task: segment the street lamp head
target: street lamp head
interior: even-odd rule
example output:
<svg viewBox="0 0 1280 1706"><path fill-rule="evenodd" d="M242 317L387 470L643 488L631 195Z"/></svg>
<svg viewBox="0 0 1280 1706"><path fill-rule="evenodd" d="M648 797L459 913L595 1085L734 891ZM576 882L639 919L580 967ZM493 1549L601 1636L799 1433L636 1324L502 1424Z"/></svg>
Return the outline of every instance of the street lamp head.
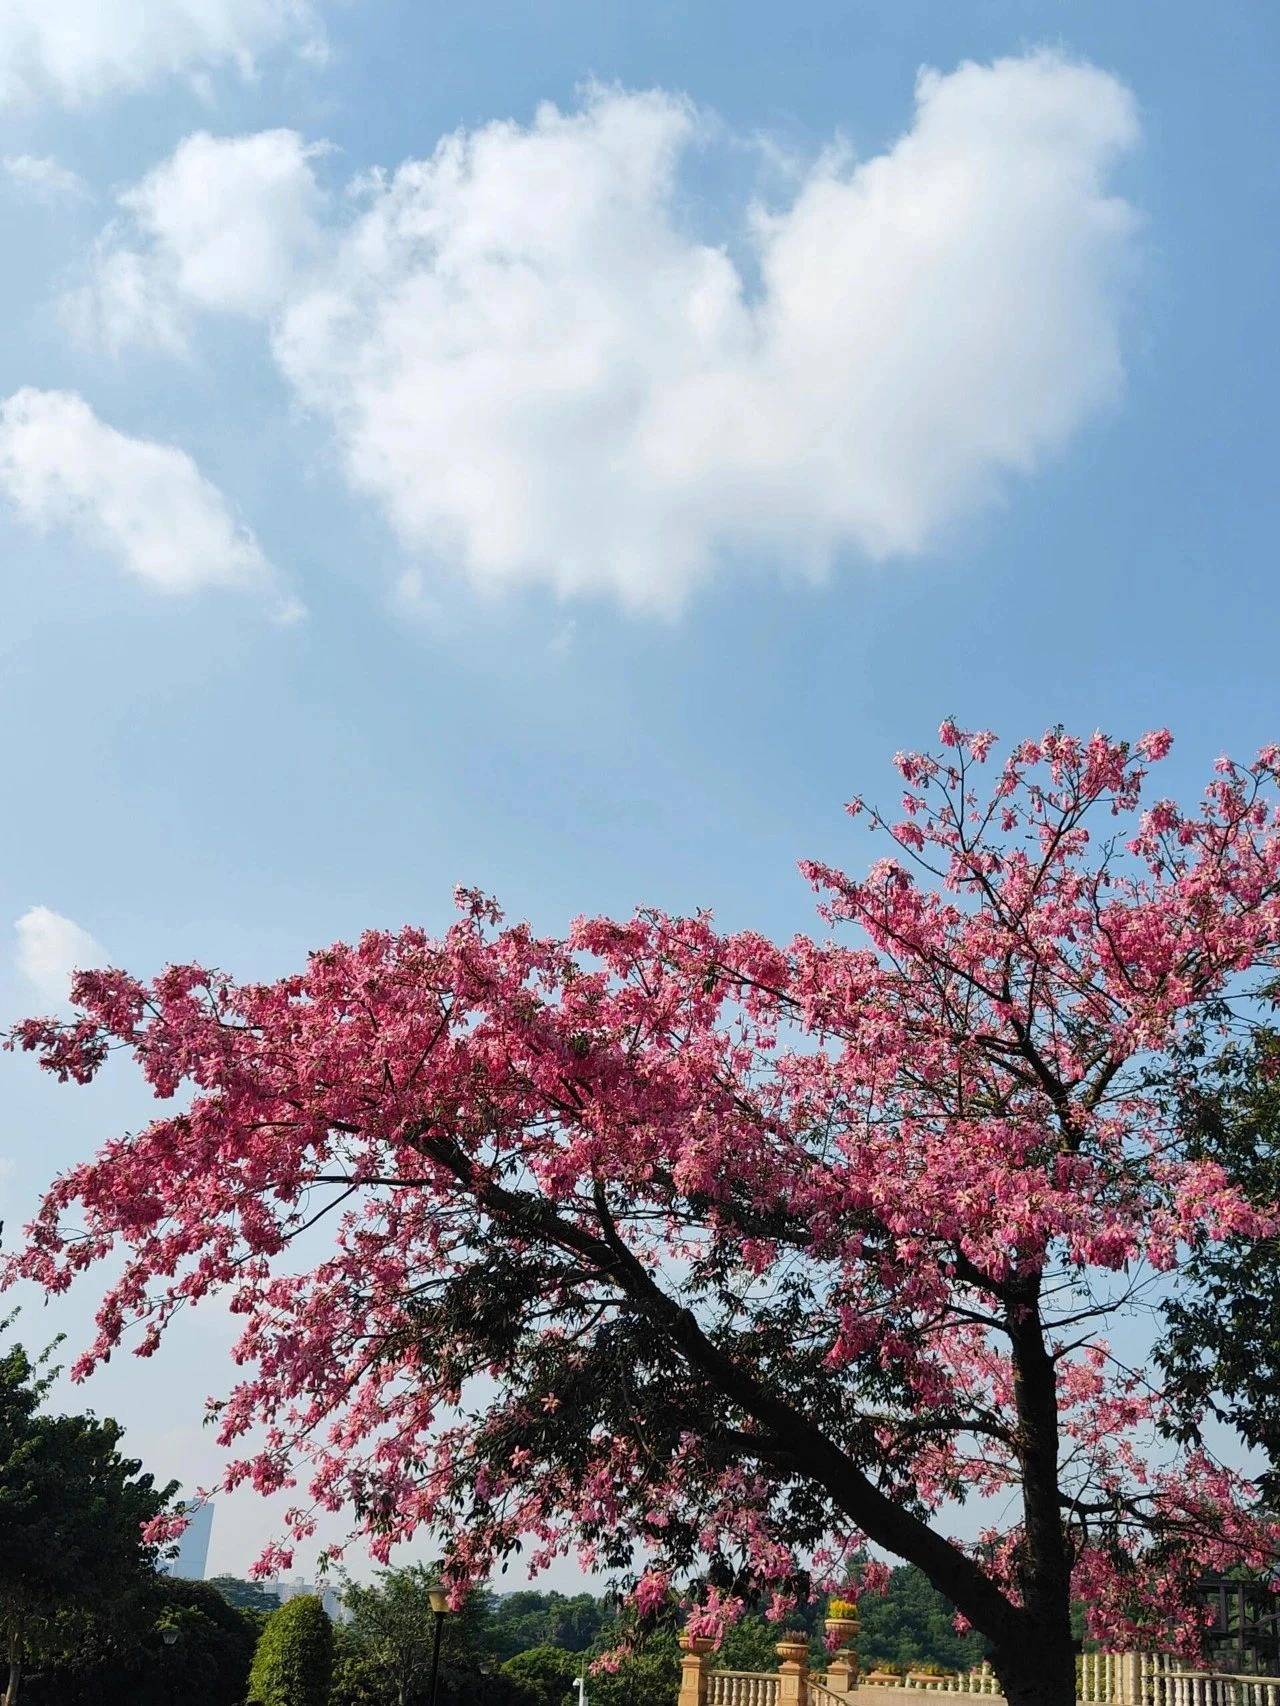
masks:
<svg viewBox="0 0 1280 1706"><path fill-rule="evenodd" d="M433 1628L431 1678L428 1700L428 1706L437 1706L441 1636L444 1618L449 1610L448 1593L441 1585L428 1588L429 1600L433 1617Z"/></svg>
<svg viewBox="0 0 1280 1706"><path fill-rule="evenodd" d="M179 1630L174 1627L167 1627L162 1632L162 1640L166 1646L171 1646L175 1644L178 1638Z"/></svg>

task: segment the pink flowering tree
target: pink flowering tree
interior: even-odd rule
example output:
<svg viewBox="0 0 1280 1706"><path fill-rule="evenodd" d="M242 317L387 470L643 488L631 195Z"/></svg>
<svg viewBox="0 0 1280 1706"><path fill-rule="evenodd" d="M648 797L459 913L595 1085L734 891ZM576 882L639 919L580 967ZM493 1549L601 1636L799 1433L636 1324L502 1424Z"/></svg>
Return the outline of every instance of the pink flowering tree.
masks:
<svg viewBox="0 0 1280 1706"><path fill-rule="evenodd" d="M180 1306L221 1292L243 1321L238 1381L217 1405L227 1486L298 1487L289 1539L307 1538L319 1512L348 1511L379 1557L424 1526L438 1538L458 1594L528 1538L540 1565L564 1553L630 1578L641 1613L685 1590L696 1630L713 1631L763 1591L781 1618L798 1595L867 1587L854 1562L868 1541L918 1566L989 1641L996 1671L1015 1706L1075 1700L1068 1602L1081 1597L1098 1638L1194 1653L1201 1633L1189 1588L1203 1570L1270 1561L1277 1539L1243 1482L1198 1448L1158 1447L1166 1401L1153 1379L1112 1353L1106 1333L1149 1274L1174 1275L1191 1242L1274 1233L1280 1212L1246 1202L1219 1168L1186 1154L1161 1087L1188 1028L1229 1013L1280 960L1280 749L1242 767L1223 760L1195 809L1140 798L1167 733L1126 744L1053 732L992 763L992 736L942 725L940 756L901 755L902 821L870 817L895 845L863 878L805 865L834 940L718 933L709 916L578 920L564 940L541 939L471 892L442 940L411 928L317 951L299 974L253 986L189 965L144 983L116 970L80 974L74 1022L26 1021L14 1039L61 1079L90 1080L113 1048L131 1051L158 1098L184 1103L55 1181L7 1272L58 1293L107 1256L124 1256L80 1375L127 1342L149 1355ZM1005 1522L969 1545L946 1534L949 1504L990 1495Z"/></svg>

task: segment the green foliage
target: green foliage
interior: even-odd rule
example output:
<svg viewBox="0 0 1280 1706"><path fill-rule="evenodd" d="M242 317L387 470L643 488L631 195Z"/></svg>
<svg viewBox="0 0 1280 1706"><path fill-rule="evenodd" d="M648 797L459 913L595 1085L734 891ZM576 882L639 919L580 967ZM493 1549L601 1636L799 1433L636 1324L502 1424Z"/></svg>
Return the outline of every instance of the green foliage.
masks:
<svg viewBox="0 0 1280 1706"><path fill-rule="evenodd" d="M928 1663L950 1670L966 1669L980 1662L986 1645L978 1634L958 1635L951 1624L955 1609L931 1585L921 1571L908 1565L893 1569L886 1595L869 1594L857 1603L860 1626L857 1649L862 1669L886 1668L886 1660L906 1668L920 1669Z"/></svg>
<svg viewBox="0 0 1280 1706"><path fill-rule="evenodd" d="M348 1639L353 1650L348 1665L353 1668L347 1686L358 1685L399 1706L405 1706L425 1691L429 1680L435 1624L428 1594L436 1577L420 1566L379 1572L375 1585L350 1584L343 1599L352 1616ZM466 1644L467 1631L449 1627L450 1618L442 1628L442 1652L448 1637L450 1656Z"/></svg>
<svg viewBox="0 0 1280 1706"><path fill-rule="evenodd" d="M384 1680L370 1660L364 1644L350 1624L337 1624L334 1629L334 1662L328 1706L384 1706Z"/></svg>
<svg viewBox="0 0 1280 1706"><path fill-rule="evenodd" d="M160 1655L172 1686L164 1688L164 1699L200 1700L202 1706L238 1706L245 1700L249 1675L263 1619L229 1604L211 1583L174 1579L162 1581L156 1599L161 1609L155 1624L161 1635ZM164 1639L165 1631L177 1633L171 1644Z"/></svg>
<svg viewBox="0 0 1280 1706"><path fill-rule="evenodd" d="M502 1660L544 1644L574 1652L585 1652L613 1617L606 1600L584 1593L573 1596L524 1590L490 1597L483 1640L486 1649Z"/></svg>
<svg viewBox="0 0 1280 1706"><path fill-rule="evenodd" d="M731 1670L776 1671L779 1661L776 1648L782 1632L780 1625L768 1623L761 1615L751 1614L726 1631L722 1644L716 1657L717 1667Z"/></svg>
<svg viewBox="0 0 1280 1706"><path fill-rule="evenodd" d="M261 1583L224 1574L207 1579L207 1585L215 1589L228 1604L239 1609L257 1612L269 1617L278 1607L280 1601L263 1587Z"/></svg>
<svg viewBox="0 0 1280 1706"><path fill-rule="evenodd" d="M528 1706L572 1706L577 1694L573 1686L574 1679L582 1673L582 1662L579 1656L552 1645L542 1645L511 1657L501 1666L502 1674L516 1684Z"/></svg>
<svg viewBox="0 0 1280 1706"><path fill-rule="evenodd" d="M590 1706L672 1706L678 1693L681 1673L681 1655L675 1631L663 1629L650 1635L639 1650L622 1660L616 1672L587 1670L587 1693ZM620 1633L616 1626L599 1637L592 1658L607 1650Z"/></svg>
<svg viewBox="0 0 1280 1706"><path fill-rule="evenodd" d="M243 1702L258 1631L256 1617L229 1606L209 1584L157 1577L142 1600L131 1601L127 1612L108 1619L67 1611L46 1628L29 1682L29 1706L175 1706L239 1706ZM163 1639L166 1630L175 1637L170 1644Z"/></svg>
<svg viewBox="0 0 1280 1706"><path fill-rule="evenodd" d="M1280 1503L1280 1241L1236 1237L1192 1250L1177 1291L1163 1306L1166 1330L1154 1354L1183 1418L1171 1431L1187 1442L1199 1437L1193 1418L1197 1407L1208 1402L1212 1414L1233 1426L1248 1444L1266 1453L1270 1467L1256 1479L1267 1501ZM1259 1034L1248 1049L1228 1049L1206 1065L1198 1064L1199 1043L1187 1049L1197 1070L1187 1076L1178 1099L1178 1114L1193 1157L1218 1162L1252 1201L1269 1205L1280 1199L1280 1037L1270 1030Z"/></svg>
<svg viewBox="0 0 1280 1706"><path fill-rule="evenodd" d="M338 1633L333 1687L329 1706L419 1706L428 1696L435 1621L428 1595L439 1578L437 1570L415 1566L379 1572L373 1585L350 1585L343 1596L353 1621ZM535 1611L540 1625L556 1624L558 1608L572 1604L560 1595L503 1596L526 1601L514 1619L504 1619L499 1610L505 1600L481 1591L468 1594L459 1608L446 1614L441 1626L439 1706L524 1706L525 1697L515 1683L499 1674L500 1661L511 1656L512 1625ZM573 1618L562 1619L562 1626L573 1632Z"/></svg>
<svg viewBox="0 0 1280 1706"><path fill-rule="evenodd" d="M334 1641L332 1626L318 1597L302 1594L280 1607L268 1620L257 1643L249 1679L248 1698L262 1706L326 1706L333 1669Z"/></svg>
<svg viewBox="0 0 1280 1706"><path fill-rule="evenodd" d="M679 1689L681 1655L674 1626L652 1629L641 1643L632 1616L618 1617L605 1598L521 1590L504 1595L476 1594L443 1624L440 1706L485 1701L488 1706L563 1706L574 1699L573 1677L586 1673L590 1706L671 1706ZM334 1683L329 1706L421 1706L426 1699L431 1621L427 1592L435 1573L421 1569L382 1572L373 1586L350 1588L344 1597L354 1615L352 1625L338 1632ZM961 1670L981 1661L984 1643L976 1634L960 1638L951 1626L952 1609L916 1569L894 1570L886 1597L868 1596L856 1606L863 1627L858 1647L864 1669L889 1661L899 1670ZM783 1629L754 1611L729 1630L713 1663L723 1669L774 1672L778 1664L776 1646ZM804 1602L788 1615L788 1625L811 1635L811 1662L823 1668L822 1625L829 1608ZM614 1674L589 1668L603 1653L626 1642L638 1642Z"/></svg>
<svg viewBox="0 0 1280 1706"><path fill-rule="evenodd" d="M156 1578L156 1548L142 1545L140 1527L168 1508L177 1484L159 1490L138 1462L124 1458L118 1449L123 1433L117 1422L88 1415L50 1416L41 1410L54 1373L40 1370L16 1344L0 1358L0 1633L9 1665L8 1706L14 1706L27 1658L47 1653L65 1638L66 1619L80 1618L85 1625L123 1620L138 1612Z"/></svg>

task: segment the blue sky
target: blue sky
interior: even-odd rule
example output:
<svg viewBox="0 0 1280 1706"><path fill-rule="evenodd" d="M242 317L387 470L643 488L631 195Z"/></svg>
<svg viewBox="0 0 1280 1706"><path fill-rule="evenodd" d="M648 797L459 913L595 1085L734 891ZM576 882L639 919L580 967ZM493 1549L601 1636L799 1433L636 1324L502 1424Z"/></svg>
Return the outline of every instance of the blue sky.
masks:
<svg viewBox="0 0 1280 1706"><path fill-rule="evenodd" d="M0 10L0 516L2 781L11 829L0 845L0 1001L8 1018L46 1006L87 938L132 970L197 956L246 976L285 971L311 947L374 924L446 923L455 882L481 885L548 931L580 911L713 905L724 922L789 933L812 918L798 857L861 861L867 849L839 808L853 791L889 795L892 751L928 741L945 714L1015 739L1055 722L1127 735L1167 722L1178 736L1168 787L1198 789L1219 750L1246 753L1277 734L1277 64L1280 18L1270 6L909 3L420 5L411 0L13 0ZM0 1062L0 1208L14 1224L52 1172L147 1112L127 1073L81 1094L40 1083L29 1060ZM108 1369L88 1393L159 1472L198 1481L216 1462L197 1422L225 1325L210 1317L150 1366ZM212 1567L243 1568L269 1526L258 1506L237 1500L214 1524ZM22 1327L84 1329L88 1296Z"/></svg>

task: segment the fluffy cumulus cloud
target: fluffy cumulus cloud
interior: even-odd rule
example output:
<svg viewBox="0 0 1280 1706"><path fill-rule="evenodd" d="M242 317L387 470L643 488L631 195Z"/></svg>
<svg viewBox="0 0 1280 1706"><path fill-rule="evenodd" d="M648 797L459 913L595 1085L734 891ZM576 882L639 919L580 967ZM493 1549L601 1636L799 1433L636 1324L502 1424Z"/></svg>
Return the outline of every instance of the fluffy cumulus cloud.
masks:
<svg viewBox="0 0 1280 1706"><path fill-rule="evenodd" d="M317 151L290 130L274 130L228 139L197 132L180 143L174 154L121 196L122 218L102 234L87 283L69 292L63 306L74 328L83 336L114 350L138 342L173 348L184 347L191 313L204 308L260 316L277 307L318 249L322 200L310 163Z"/></svg>
<svg viewBox="0 0 1280 1706"><path fill-rule="evenodd" d="M229 64L246 76L252 72L256 55L289 39L314 55L322 50L317 24L308 0L0 0L0 108L48 99L67 106L81 106L116 91L134 89L173 75L198 78Z"/></svg>
<svg viewBox="0 0 1280 1706"><path fill-rule="evenodd" d="M710 244L693 231L680 173L705 127L690 103L660 92L590 91L576 112L544 106L529 126L498 122L445 138L430 156L358 184L351 214L327 216L307 150L290 132L222 142L196 137L126 198L125 220L98 258L97 290L110 264L132 269L128 291L164 306L149 313L152 336L197 307L263 315L276 359L303 403L329 422L350 482L376 499L431 573L459 567L482 589L538 581L564 593L605 592L639 609L674 609L723 557L739 551L818 575L845 549L876 559L919 552L1051 452L1120 390L1121 326L1135 244L1136 216L1114 190L1114 167L1139 136L1133 98L1112 75L1048 52L920 76L912 125L885 153L859 161L835 146L802 171L784 204L746 208L734 244ZM236 183L187 213L176 191L197 165L206 183Z"/></svg>
<svg viewBox="0 0 1280 1706"><path fill-rule="evenodd" d="M178 447L124 434L99 419L80 395L27 388L0 402L0 501L6 499L16 515L38 530L69 529L92 549L113 558L125 571L160 591L176 595L212 585L272 590L275 574L253 534L237 522L224 495L202 475L191 457Z"/></svg>
<svg viewBox="0 0 1280 1706"><path fill-rule="evenodd" d="M44 906L33 906L17 920L14 928L17 937L16 964L19 972L36 996L53 1007L68 1002L71 977L74 971L101 968L109 962L106 952L93 936L72 920Z"/></svg>

